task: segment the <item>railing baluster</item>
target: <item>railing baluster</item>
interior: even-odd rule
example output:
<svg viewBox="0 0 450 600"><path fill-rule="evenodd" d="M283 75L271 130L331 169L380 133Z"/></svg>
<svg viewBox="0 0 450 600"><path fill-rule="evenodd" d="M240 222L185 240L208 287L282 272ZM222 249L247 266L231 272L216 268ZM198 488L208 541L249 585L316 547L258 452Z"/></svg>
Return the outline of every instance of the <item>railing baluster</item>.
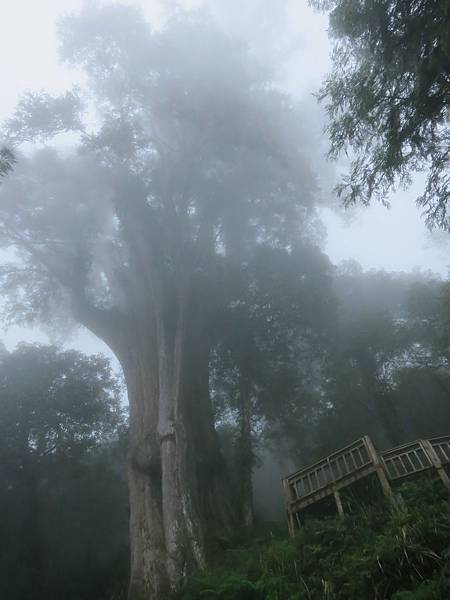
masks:
<svg viewBox="0 0 450 600"><path fill-rule="evenodd" d="M358 447L353 451L354 455L354 460L357 465L358 468L362 467L363 463L362 457L360 451Z"/></svg>
<svg viewBox="0 0 450 600"><path fill-rule="evenodd" d="M339 465L338 466L337 461L336 459L331 461L332 468L333 472L334 480L335 481L340 478L340 474Z"/></svg>
<svg viewBox="0 0 450 600"><path fill-rule="evenodd" d="M342 455L343 462L345 466L346 474L348 474L352 471L351 470L347 461L348 453L346 453Z"/></svg>
<svg viewBox="0 0 450 600"><path fill-rule="evenodd" d="M370 461L370 455L365 445L363 444L360 449L361 454L363 458L363 464L368 464Z"/></svg>
<svg viewBox="0 0 450 600"><path fill-rule="evenodd" d="M443 463L448 462L450 459L450 453L448 456L445 450L447 445L443 444L434 444L433 447L440 459Z"/></svg>
<svg viewBox="0 0 450 600"><path fill-rule="evenodd" d="M354 460L353 457L352 451L349 451L346 456L346 461L348 458L349 470L350 473L356 470L357 468Z"/></svg>
<svg viewBox="0 0 450 600"><path fill-rule="evenodd" d="M415 461L415 471L418 471L423 470L424 467L422 463L418 454L417 450L414 450L412 453L412 457L414 457Z"/></svg>
<svg viewBox="0 0 450 600"><path fill-rule="evenodd" d="M421 465L422 470L423 469L427 467L425 466L429 466L426 464L429 463L429 460L427 460L427 457L423 449L421 447L416 450L416 455Z"/></svg>
<svg viewBox="0 0 450 600"><path fill-rule="evenodd" d="M395 477L399 477L400 475L399 471L398 470L397 465L395 461L395 457L396 459L395 455L391 460L391 465L393 469L396 474Z"/></svg>
<svg viewBox="0 0 450 600"><path fill-rule="evenodd" d="M305 476L303 479L303 484L305 492L305 495L309 494L311 490L310 489L310 482L308 476Z"/></svg>
<svg viewBox="0 0 450 600"><path fill-rule="evenodd" d="M411 457L411 453L409 452L405 454L405 458L406 458L409 464L410 468L408 472L411 473L413 473L415 470L415 468L412 462Z"/></svg>

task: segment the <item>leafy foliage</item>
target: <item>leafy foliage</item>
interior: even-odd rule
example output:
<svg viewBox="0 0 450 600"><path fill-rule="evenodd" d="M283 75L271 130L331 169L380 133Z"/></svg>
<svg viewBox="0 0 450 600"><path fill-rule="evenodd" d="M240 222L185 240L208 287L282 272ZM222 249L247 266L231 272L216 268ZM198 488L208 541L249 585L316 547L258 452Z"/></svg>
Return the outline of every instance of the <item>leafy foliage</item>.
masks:
<svg viewBox="0 0 450 600"><path fill-rule="evenodd" d="M62 133L70 133L74 152L61 153L46 147L27 157L20 156L15 176L3 186L0 219L0 244L21 250L22 265L10 265L1 272L4 294L13 299L9 316L19 320L49 318L64 294L76 299L75 306L92 304L98 309L113 308L125 315L148 309L135 299L149 295L147 279L162 276L165 290L175 303L179 273L192 273L195 297L218 301L216 289L223 285L224 255L236 265L259 241L282 247L301 236L314 237L319 226L315 214L315 180L305 148L306 135L290 99L277 91L267 70L254 63L243 46L230 39L204 16L180 16L167 23L163 31L153 33L138 10L125 6L86 6L79 14L66 17L60 25L61 59L86 73L85 85L55 97L45 92L29 92L21 98L12 117L3 126L4 137L16 147L25 142L49 142Z"/></svg>
<svg viewBox="0 0 450 600"><path fill-rule="evenodd" d="M120 389L110 370L107 360L99 356L88 357L73 351L60 352L52 347L23 345L11 354L3 352L0 361L0 530L3 542L0 551L0 595L11 600L21 600L62 597L79 600L87 597L107 598L113 589L123 584L127 571L127 525L125 467L125 437L124 420L120 406Z"/></svg>
<svg viewBox="0 0 450 600"><path fill-rule="evenodd" d="M450 510L443 486L439 482L425 481L419 485L407 484L401 490L406 506L400 511L392 511L386 505L347 516L345 520L333 519L307 522L294 539L286 539L277 534L258 539L240 548L230 549L225 564L209 573L200 574L190 580L178 596L183 600L193 600L199 598L229 600L247 599L262 600L306 600L320 598L331 600L383 599L394 598L398 600L426 598L446 598L450 587L450 573L447 562L450 551Z"/></svg>
<svg viewBox="0 0 450 600"><path fill-rule="evenodd" d="M450 141L449 119L450 91L450 3L446 0L428 0L421 2L406 2L402 0L383 0L376 2L361 0L311 0L312 5L330 11L330 34L335 42L333 54L333 70L325 81L319 97L326 100L330 123L327 129L331 139L331 156L337 157L342 150L348 149L353 159L350 173L336 189L346 203L361 201L368 204L373 197L386 202L387 193L396 183L408 185L413 171L427 170L426 188L417 203L425 209L429 224L450 229L448 208L450 194L449 163Z"/></svg>

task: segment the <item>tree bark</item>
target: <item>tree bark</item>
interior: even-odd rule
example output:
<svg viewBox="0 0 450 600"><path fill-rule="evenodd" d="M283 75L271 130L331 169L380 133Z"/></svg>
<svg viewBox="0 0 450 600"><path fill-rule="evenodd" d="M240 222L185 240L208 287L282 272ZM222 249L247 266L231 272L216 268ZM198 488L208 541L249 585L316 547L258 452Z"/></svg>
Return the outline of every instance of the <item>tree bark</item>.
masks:
<svg viewBox="0 0 450 600"><path fill-rule="evenodd" d="M209 366L210 342L206 333L206 319L201 301L192 298L192 271L187 264L167 278L166 265L149 260L142 264L140 285L126 290L128 316L121 315L117 309L106 311L90 307L84 297L75 290L74 307L78 319L107 343L121 363L127 384L130 409L130 437L129 470L131 570L128 600L165 600L187 574L205 566L208 534L230 525L232 519L231 502L227 502L228 494L225 464L221 456L209 393ZM140 235L138 226L132 239L138 255L143 257L147 238ZM179 255L176 262L183 266L184 257Z"/></svg>
<svg viewBox="0 0 450 600"><path fill-rule="evenodd" d="M119 357L124 371L127 386L130 410L129 456L128 467L130 514L130 579L128 600L147 600L168 597L169 583L166 567L166 549L163 522L160 452L157 435L158 405L158 389L157 362L154 345L145 339L141 340L137 331L130 341L128 351Z"/></svg>
<svg viewBox="0 0 450 600"><path fill-rule="evenodd" d="M209 535L231 526L233 520L225 462L220 451L209 394L209 357L210 345L194 314L188 317L179 315L174 325L163 321L153 324L130 321L112 347L121 363L126 379L130 409L129 467L130 535L131 561L128 600L165 600L171 590L176 589L183 577L194 570L205 566Z"/></svg>

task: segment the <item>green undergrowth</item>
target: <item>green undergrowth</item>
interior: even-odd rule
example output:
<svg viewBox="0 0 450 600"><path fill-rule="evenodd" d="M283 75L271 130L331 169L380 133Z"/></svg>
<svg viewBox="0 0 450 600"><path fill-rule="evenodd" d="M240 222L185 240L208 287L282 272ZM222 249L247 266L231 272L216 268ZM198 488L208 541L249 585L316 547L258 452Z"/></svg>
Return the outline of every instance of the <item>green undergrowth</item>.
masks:
<svg viewBox="0 0 450 600"><path fill-rule="evenodd" d="M270 529L256 535L250 540L224 550L215 566L190 578L178 595L179 600L362 600L368 599L419 600L450 600L450 504L444 486L438 482L426 481L419 485L408 484L401 487L402 506L399 510L383 505L360 508L344 519L330 518L308 521L292 540L279 530Z"/></svg>

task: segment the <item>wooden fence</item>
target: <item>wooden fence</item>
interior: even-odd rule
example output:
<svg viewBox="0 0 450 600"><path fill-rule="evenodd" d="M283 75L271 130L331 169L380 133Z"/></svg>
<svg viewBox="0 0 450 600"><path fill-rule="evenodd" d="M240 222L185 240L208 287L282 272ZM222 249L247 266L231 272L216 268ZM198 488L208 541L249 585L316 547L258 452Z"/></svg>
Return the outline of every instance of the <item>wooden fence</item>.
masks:
<svg viewBox="0 0 450 600"><path fill-rule="evenodd" d="M394 501L391 482L413 477L427 471L434 470L450 491L450 481L445 467L450 464L450 435L428 439L419 440L382 452L376 450L369 436L365 436L308 467L300 470L283 479L283 484L290 535L294 535L296 529L301 526L301 513L304 509L326 497L333 496L340 516L344 512L339 490L375 473L385 495Z"/></svg>

